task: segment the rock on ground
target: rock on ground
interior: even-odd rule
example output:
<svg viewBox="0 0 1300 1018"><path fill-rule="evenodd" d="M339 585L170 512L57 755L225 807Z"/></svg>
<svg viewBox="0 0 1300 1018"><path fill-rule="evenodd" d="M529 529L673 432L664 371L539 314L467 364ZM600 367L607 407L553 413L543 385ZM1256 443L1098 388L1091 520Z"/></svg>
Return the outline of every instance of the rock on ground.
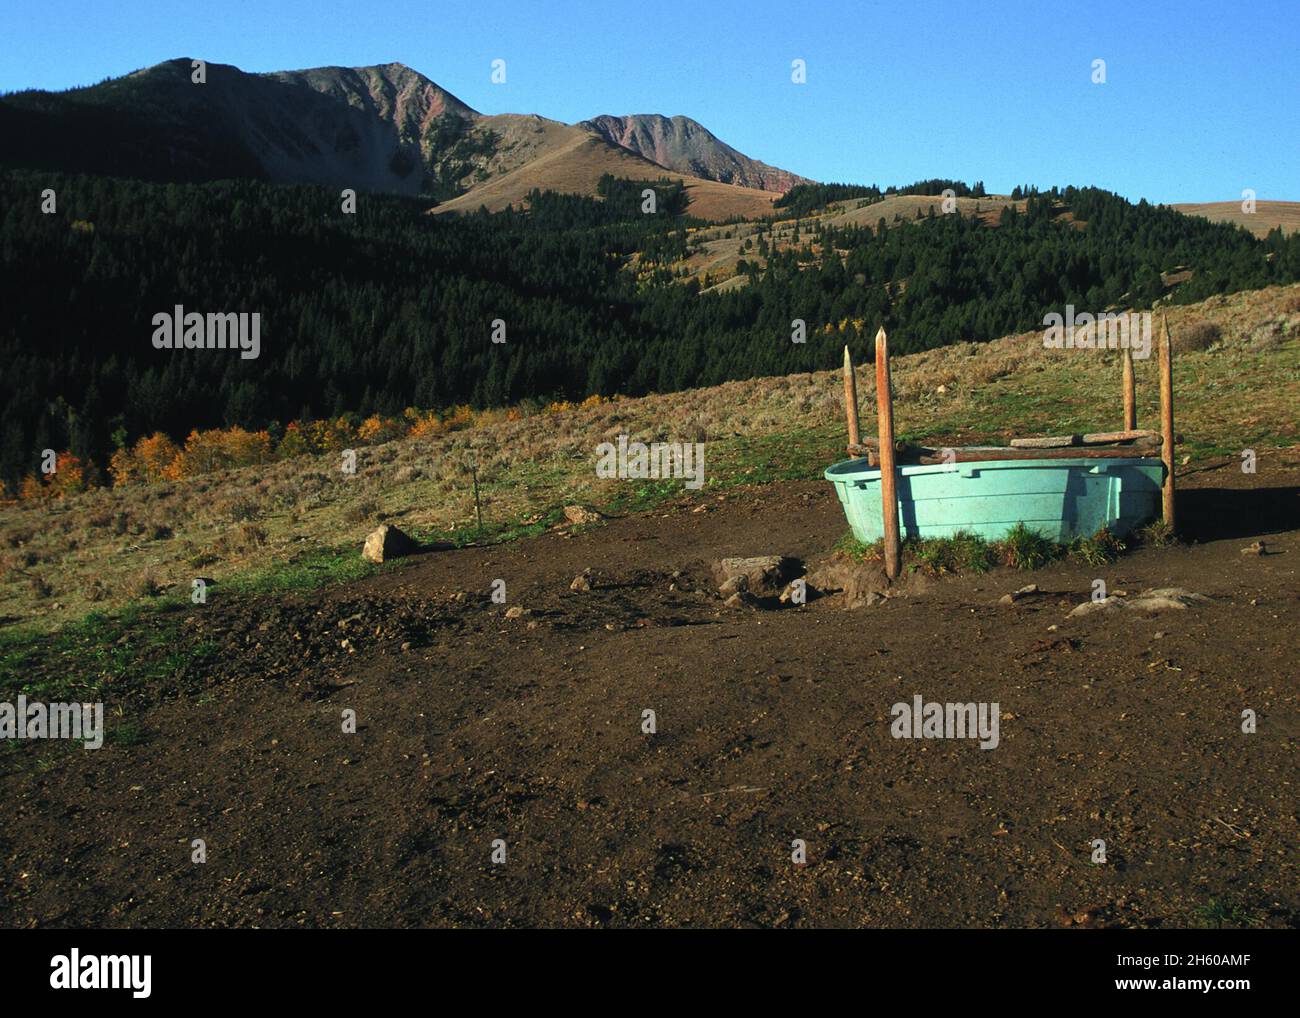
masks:
<svg viewBox="0 0 1300 1018"><path fill-rule="evenodd" d="M366 538L362 554L366 560L376 563L382 563L390 559L410 554L418 550L418 544L398 528L383 523Z"/></svg>
<svg viewBox="0 0 1300 1018"><path fill-rule="evenodd" d="M906 572L892 582L885 574L883 563L877 560L857 561L842 552L837 552L829 558L812 568L806 578L810 601L815 597L838 596L843 607L848 610L876 605L893 596L919 594L927 589L931 582L921 571Z"/></svg>
<svg viewBox="0 0 1300 1018"><path fill-rule="evenodd" d="M800 567L796 560L776 555L743 558L724 558L714 565L714 577L719 586L719 592L725 599L743 591L757 596L777 596L799 571Z"/></svg>
<svg viewBox="0 0 1300 1018"><path fill-rule="evenodd" d="M1130 598L1120 594L1115 594L1099 600L1083 602L1069 613L1069 617L1077 617L1100 612L1109 612L1122 609L1147 611L1184 610L1191 606L1210 603L1211 597L1175 587L1148 590Z"/></svg>
<svg viewBox="0 0 1300 1018"><path fill-rule="evenodd" d="M600 513L578 505L566 505L563 510L566 519L572 524L586 524L598 522L604 518Z"/></svg>
<svg viewBox="0 0 1300 1018"><path fill-rule="evenodd" d="M999 603L1005 605L1010 605L1026 597L1038 594L1040 590L1037 584L1029 584L1020 588L1015 591L1004 595L1000 598Z"/></svg>

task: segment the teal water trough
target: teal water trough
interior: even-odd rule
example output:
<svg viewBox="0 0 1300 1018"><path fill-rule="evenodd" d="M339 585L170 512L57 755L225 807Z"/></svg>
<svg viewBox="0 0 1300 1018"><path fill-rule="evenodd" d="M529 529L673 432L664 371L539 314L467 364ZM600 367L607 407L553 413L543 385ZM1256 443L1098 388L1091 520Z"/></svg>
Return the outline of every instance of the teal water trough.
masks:
<svg viewBox="0 0 1300 1018"><path fill-rule="evenodd" d="M896 467L896 485L901 538L951 537L959 531L998 541L1019 522L1049 539L1060 542L1093 535L1104 526L1118 537L1160 515L1163 464L1159 458L1116 457L1108 458L994 460L934 465L903 465ZM867 459L853 459L830 466L823 475L834 484L855 538L869 544L883 538L880 469L868 466Z"/></svg>

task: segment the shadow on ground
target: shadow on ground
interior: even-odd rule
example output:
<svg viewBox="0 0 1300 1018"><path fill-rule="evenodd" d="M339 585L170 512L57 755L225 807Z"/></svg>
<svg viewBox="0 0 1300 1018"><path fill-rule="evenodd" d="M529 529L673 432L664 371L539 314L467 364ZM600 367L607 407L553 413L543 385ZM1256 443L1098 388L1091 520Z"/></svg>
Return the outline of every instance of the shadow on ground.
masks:
<svg viewBox="0 0 1300 1018"><path fill-rule="evenodd" d="M1250 489L1208 488L1182 489L1177 495L1178 529L1183 537L1201 542L1219 539L1235 539L1273 534L1300 527L1300 486Z"/></svg>

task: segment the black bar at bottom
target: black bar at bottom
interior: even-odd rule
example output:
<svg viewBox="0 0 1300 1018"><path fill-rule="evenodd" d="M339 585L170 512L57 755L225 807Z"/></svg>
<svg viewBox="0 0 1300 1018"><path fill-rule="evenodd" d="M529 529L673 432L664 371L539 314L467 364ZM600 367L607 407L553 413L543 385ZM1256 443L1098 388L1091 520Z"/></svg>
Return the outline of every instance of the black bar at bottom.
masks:
<svg viewBox="0 0 1300 1018"><path fill-rule="evenodd" d="M433 989L445 1003L448 991L461 991L488 1006L517 993L534 1005L548 998L617 1003L660 992L673 999L688 986L708 987L734 1005L750 997L761 1003L776 989L812 995L809 1002L842 985L864 1002L901 991L912 1002L996 1004L1025 1001L1070 1007L1096 1001L1163 998L1184 1005L1199 998L1218 1008L1294 999L1297 938L1294 930L1046 931L630 931L580 932L540 931L102 930L0 931L0 980L6 1003L69 1001L92 1005L113 998L129 1006L242 1003L282 998L297 1004L365 1003ZM119 985L89 989L93 982Z"/></svg>

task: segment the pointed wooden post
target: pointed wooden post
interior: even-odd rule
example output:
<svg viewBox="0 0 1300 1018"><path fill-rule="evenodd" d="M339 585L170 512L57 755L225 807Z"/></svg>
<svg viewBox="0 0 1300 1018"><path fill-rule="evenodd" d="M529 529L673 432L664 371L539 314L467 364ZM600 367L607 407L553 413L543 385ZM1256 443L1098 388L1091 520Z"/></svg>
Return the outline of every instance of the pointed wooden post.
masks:
<svg viewBox="0 0 1300 1018"><path fill-rule="evenodd" d="M886 331L881 327L876 335L875 358L878 416L878 432L884 538L885 574L891 579L899 576L901 555L895 469L895 449L892 408L892 394Z"/></svg>
<svg viewBox="0 0 1300 1018"><path fill-rule="evenodd" d="M1162 314L1163 332L1159 357L1161 428L1162 437L1161 452L1165 473L1162 495L1163 518L1173 532L1176 527L1175 506L1174 451L1175 437L1174 424L1172 361L1173 355L1171 337L1166 315Z"/></svg>
<svg viewBox="0 0 1300 1018"><path fill-rule="evenodd" d="M860 444L858 402L854 369L848 345L844 346L843 376L848 434L848 442L851 447Z"/></svg>
<svg viewBox="0 0 1300 1018"><path fill-rule="evenodd" d="M1131 350L1127 348L1123 352L1122 373L1122 385L1124 414L1123 425L1123 430L1129 431L1136 430L1135 376Z"/></svg>

